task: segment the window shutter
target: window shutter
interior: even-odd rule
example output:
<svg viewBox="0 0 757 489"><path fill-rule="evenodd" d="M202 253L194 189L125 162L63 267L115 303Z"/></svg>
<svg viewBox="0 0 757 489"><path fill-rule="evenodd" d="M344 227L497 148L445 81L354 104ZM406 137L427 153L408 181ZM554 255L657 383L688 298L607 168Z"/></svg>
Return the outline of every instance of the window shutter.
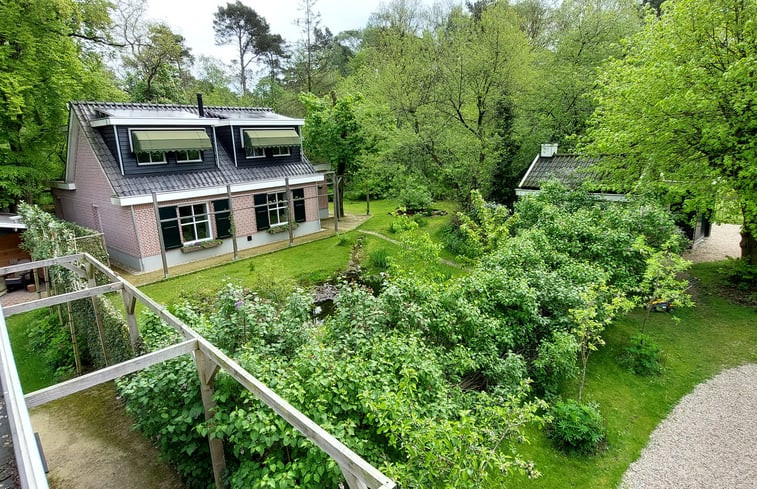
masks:
<svg viewBox="0 0 757 489"><path fill-rule="evenodd" d="M176 248L180 248L182 245L176 207L175 206L159 208L160 225L163 237L164 245L166 250Z"/></svg>
<svg viewBox="0 0 757 489"><path fill-rule="evenodd" d="M255 194L254 197L255 213L256 217L257 229L259 231L269 229L270 225L269 224L268 212L267 195L265 194Z"/></svg>
<svg viewBox="0 0 757 489"><path fill-rule="evenodd" d="M304 195L304 189L294 189L292 191L293 203L295 222L305 222L306 220L305 204Z"/></svg>
<svg viewBox="0 0 757 489"><path fill-rule="evenodd" d="M217 238L227 238L232 237L231 228L231 221L229 209L229 199L221 199L213 201L213 209L215 213L215 223Z"/></svg>

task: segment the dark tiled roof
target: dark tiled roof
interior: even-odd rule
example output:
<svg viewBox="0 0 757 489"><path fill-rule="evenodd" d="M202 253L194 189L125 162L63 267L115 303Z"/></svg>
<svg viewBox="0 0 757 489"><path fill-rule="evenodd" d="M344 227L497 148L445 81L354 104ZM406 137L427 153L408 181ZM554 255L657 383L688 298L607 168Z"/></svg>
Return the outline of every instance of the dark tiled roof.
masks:
<svg viewBox="0 0 757 489"><path fill-rule="evenodd" d="M525 177L520 184L520 188L531 189L539 189L542 182L555 179L569 187L574 187L580 185L589 175L587 169L598 162L600 158L592 157L586 157L575 155L556 155L552 157L546 157L538 156L531 165Z"/></svg>
<svg viewBox="0 0 757 489"><path fill-rule="evenodd" d="M119 164L98 132L92 128L89 122L103 117L103 112L110 109L131 110L147 110L154 111L158 114L162 111L187 111L198 116L197 107L185 105L165 105L124 103L72 102L70 106L81 123L82 130L93 149L117 197L129 197L141 195L148 195L152 192L166 192L215 187L296 176L316 174L317 172L307 160L291 163L279 163L261 164L247 168L235 168L234 161L219 142L217 150L218 158L218 167L212 170L204 170L182 173L142 176L121 176ZM206 107L206 113L218 110L226 113L238 111L245 113L259 112L277 118L281 117L267 109L217 107Z"/></svg>

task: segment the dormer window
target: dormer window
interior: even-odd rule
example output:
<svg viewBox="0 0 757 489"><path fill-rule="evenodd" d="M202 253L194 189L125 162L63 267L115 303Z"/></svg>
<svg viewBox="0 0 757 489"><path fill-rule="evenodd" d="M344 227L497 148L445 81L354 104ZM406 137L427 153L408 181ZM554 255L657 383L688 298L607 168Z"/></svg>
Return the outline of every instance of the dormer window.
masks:
<svg viewBox="0 0 757 489"><path fill-rule="evenodd" d="M198 150L181 150L176 152L177 163L202 162L202 151Z"/></svg>
<svg viewBox="0 0 757 489"><path fill-rule="evenodd" d="M132 149L136 157L138 165L166 164L166 152L175 152L178 163L197 162L202 162L202 151L212 149L210 138L204 129L183 129L169 130L156 129L152 130L130 130Z"/></svg>
<svg viewBox="0 0 757 489"><path fill-rule="evenodd" d="M140 151L135 153L138 165L148 165L167 164L165 152L152 151L150 152L144 152Z"/></svg>
<svg viewBox="0 0 757 489"><path fill-rule="evenodd" d="M291 155L290 148L287 146L275 146L271 148L272 150L272 154L274 157L283 156L289 156Z"/></svg>
<svg viewBox="0 0 757 489"><path fill-rule="evenodd" d="M245 154L247 158L265 158L265 148L257 146L249 146L249 145L245 147Z"/></svg>

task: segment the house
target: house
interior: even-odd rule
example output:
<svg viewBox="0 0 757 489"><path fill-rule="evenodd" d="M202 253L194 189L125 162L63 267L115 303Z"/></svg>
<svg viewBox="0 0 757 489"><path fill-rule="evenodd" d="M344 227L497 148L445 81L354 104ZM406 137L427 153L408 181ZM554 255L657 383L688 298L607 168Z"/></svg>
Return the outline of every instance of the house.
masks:
<svg viewBox="0 0 757 489"><path fill-rule="evenodd" d="M590 169L600 161L600 157L589 157L573 154L558 154L558 144L542 144L540 153L535 157L515 190L517 196L521 196L538 193L543 182L550 180L556 180L570 188L579 187L590 175ZM676 206L672 205L671 210L680 217L677 221L678 225L692 242L696 243L709 236L710 232L710 221L700 214L683 212L680 204ZM594 192L591 194L603 200L614 201L626 201L626 195L622 193L606 192Z"/></svg>
<svg viewBox="0 0 757 489"><path fill-rule="evenodd" d="M301 139L303 120L286 117L265 108L203 106L200 95L197 106L96 102L71 102L65 179L52 185L56 211L59 217L102 232L111 260L129 269L140 272L151 271L234 251L262 245L289 238L289 229L295 237L321 231L321 219L328 216L324 174L316 171L302 153Z"/></svg>

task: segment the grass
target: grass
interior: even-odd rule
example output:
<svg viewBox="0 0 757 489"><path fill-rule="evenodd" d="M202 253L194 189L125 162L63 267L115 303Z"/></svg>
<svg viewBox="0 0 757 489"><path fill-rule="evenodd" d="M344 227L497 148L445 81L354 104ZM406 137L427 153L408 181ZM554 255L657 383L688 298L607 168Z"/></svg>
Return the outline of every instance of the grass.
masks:
<svg viewBox="0 0 757 489"><path fill-rule="evenodd" d="M29 345L28 328L36 319L43 317L47 312L46 308L6 318L6 322L12 346L14 358L24 394L52 385L55 381L55 373L36 352L32 351Z"/></svg>
<svg viewBox="0 0 757 489"><path fill-rule="evenodd" d="M536 488L557 488L576 487L613 488L618 485L627 467L637 458L653 430L679 401L697 385L725 369L757 361L757 331L754 308L733 305L717 295L718 263L696 264L691 272L703 280L695 292L696 308L675 312L681 321L677 324L670 315L663 313L653 314L647 329L651 338L663 348L666 358L665 371L659 376L643 377L632 374L619 365L618 359L641 323L641 314L637 312L630 314L609 328L605 336L607 345L590 357L584 400L597 401L608 425L608 443L604 452L594 457L567 456L554 449L542 432L530 431L531 444L522 446L520 451L534 462L543 475L537 479L516 478L512 483L513 487ZM572 384L564 389L563 396L576 398L577 384Z"/></svg>

